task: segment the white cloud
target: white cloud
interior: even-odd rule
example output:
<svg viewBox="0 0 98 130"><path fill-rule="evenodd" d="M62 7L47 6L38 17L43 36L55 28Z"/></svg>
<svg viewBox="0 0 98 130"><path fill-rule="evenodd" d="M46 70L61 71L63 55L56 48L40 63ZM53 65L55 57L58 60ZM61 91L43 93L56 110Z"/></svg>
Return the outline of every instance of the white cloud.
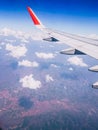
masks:
<svg viewBox="0 0 98 130"><path fill-rule="evenodd" d="M68 58L68 60L67 61L71 64L83 67L87 67L88 65L85 63L84 63L83 59L76 56L75 56Z"/></svg>
<svg viewBox="0 0 98 130"><path fill-rule="evenodd" d="M42 40L43 39L45 34L44 34L40 31L38 30L37 32L33 31L32 30L32 34L31 32L26 33L28 32L17 31L9 28L4 27L6 28L1 29L0 31L0 35L7 36L13 36L21 40L21 42L28 43L29 41L29 39L36 40Z"/></svg>
<svg viewBox="0 0 98 130"><path fill-rule="evenodd" d="M46 34L41 31L37 30L37 31L31 33L30 36L32 40L41 40L42 41L46 36L45 37Z"/></svg>
<svg viewBox="0 0 98 130"><path fill-rule="evenodd" d="M34 79L32 74L28 75L30 76L26 76L23 78L21 78L19 82L22 83L22 87L32 89L37 89L41 87L41 82L37 80Z"/></svg>
<svg viewBox="0 0 98 130"><path fill-rule="evenodd" d="M1 42L0 45L3 45L1 46L5 45L5 42Z"/></svg>
<svg viewBox="0 0 98 130"><path fill-rule="evenodd" d="M71 71L73 71L73 68L71 67L68 69Z"/></svg>
<svg viewBox="0 0 98 130"><path fill-rule="evenodd" d="M51 59L55 57L56 56L52 53L46 53L40 52L42 53L37 52L35 53L37 57L44 59Z"/></svg>
<svg viewBox="0 0 98 130"><path fill-rule="evenodd" d="M46 82L49 82L54 81L54 80L48 73L46 76Z"/></svg>
<svg viewBox="0 0 98 130"><path fill-rule="evenodd" d="M98 35L94 34L92 34L87 37L94 39L98 39Z"/></svg>
<svg viewBox="0 0 98 130"><path fill-rule="evenodd" d="M11 35L15 35L17 33L13 30L9 29L5 27L6 28L1 29L0 31L0 35L8 36Z"/></svg>
<svg viewBox="0 0 98 130"><path fill-rule="evenodd" d="M36 61L32 62L27 60L21 60L23 61L19 61L18 64L19 66L32 67L38 67L39 65Z"/></svg>
<svg viewBox="0 0 98 130"><path fill-rule="evenodd" d="M28 40L24 38L23 39L22 37L21 42L28 43L29 43L29 40Z"/></svg>
<svg viewBox="0 0 98 130"><path fill-rule="evenodd" d="M57 68L60 67L54 64L51 64L51 67Z"/></svg>
<svg viewBox="0 0 98 130"><path fill-rule="evenodd" d="M23 45L18 46L14 46L10 44L7 44L6 46L6 50L9 51L9 55L13 56L11 57L19 58L23 56L25 56L26 52L27 52L27 48Z"/></svg>

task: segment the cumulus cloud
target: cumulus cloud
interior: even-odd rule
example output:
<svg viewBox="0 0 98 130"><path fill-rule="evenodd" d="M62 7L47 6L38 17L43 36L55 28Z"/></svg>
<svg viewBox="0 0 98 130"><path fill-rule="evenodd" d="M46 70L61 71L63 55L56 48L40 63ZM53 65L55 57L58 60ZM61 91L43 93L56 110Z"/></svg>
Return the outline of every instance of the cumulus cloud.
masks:
<svg viewBox="0 0 98 130"><path fill-rule="evenodd" d="M73 71L73 68L71 67L70 66L69 71Z"/></svg>
<svg viewBox="0 0 98 130"><path fill-rule="evenodd" d="M44 52L39 53L41 52L37 52L35 53L37 57L44 59L51 59L55 57L56 56L52 53L42 53Z"/></svg>
<svg viewBox="0 0 98 130"><path fill-rule="evenodd" d="M38 67L39 65L36 61L32 62L28 60L21 60L23 61L19 61L18 64L19 66L32 67Z"/></svg>
<svg viewBox="0 0 98 130"><path fill-rule="evenodd" d="M71 64L83 67L87 67L88 65L85 63L84 63L83 59L76 56L75 56L68 58L68 60L67 61Z"/></svg>
<svg viewBox="0 0 98 130"><path fill-rule="evenodd" d="M14 46L10 44L7 44L6 46L6 50L9 51L9 55L13 56L11 57L19 58L23 56L25 56L26 52L27 52L27 48L23 45L18 46Z"/></svg>
<svg viewBox="0 0 98 130"><path fill-rule="evenodd" d="M37 80L34 79L32 74L31 74L27 76L26 76L22 78L21 78L19 82L22 83L22 87L32 89L37 89L41 87L41 82Z"/></svg>
<svg viewBox="0 0 98 130"><path fill-rule="evenodd" d="M21 40L21 42L28 43L29 41L29 39L36 40L42 40L43 39L45 34L44 34L40 31L35 32L35 31L32 30L32 34L31 32L26 33L28 32L17 31L9 28L4 27L6 28L1 29L0 31L0 35L7 36L13 36Z"/></svg>
<svg viewBox="0 0 98 130"><path fill-rule="evenodd" d="M55 80L51 77L53 76L50 76L48 73L46 76L46 82L50 82Z"/></svg>
<svg viewBox="0 0 98 130"><path fill-rule="evenodd" d="M60 67L56 65L54 65L56 64L52 64L49 66L56 68Z"/></svg>
<svg viewBox="0 0 98 130"><path fill-rule="evenodd" d="M5 27L6 28L1 29L0 31L0 35L8 36L11 35L15 35L17 33L13 30L9 29Z"/></svg>
<svg viewBox="0 0 98 130"><path fill-rule="evenodd" d="M28 39L30 38L30 34L29 36L28 34L21 31L17 31L12 29L7 28L3 28L0 32L0 34L6 36L10 36L10 35L15 37L21 40L21 42L27 42L25 43L29 42Z"/></svg>

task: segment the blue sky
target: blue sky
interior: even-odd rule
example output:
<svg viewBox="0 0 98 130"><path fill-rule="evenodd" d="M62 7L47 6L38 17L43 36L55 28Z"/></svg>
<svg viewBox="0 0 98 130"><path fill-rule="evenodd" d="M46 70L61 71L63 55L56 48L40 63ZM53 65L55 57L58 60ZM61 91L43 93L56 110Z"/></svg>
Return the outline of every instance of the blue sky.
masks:
<svg viewBox="0 0 98 130"><path fill-rule="evenodd" d="M33 9L40 19L46 26L51 27L55 29L62 30L67 32L85 34L98 34L98 0L56 0L50 0L52 1L44 0L2 0L0 2L0 28L6 27L24 30L28 30L28 31L34 28L33 24L31 21L26 8L29 6Z"/></svg>

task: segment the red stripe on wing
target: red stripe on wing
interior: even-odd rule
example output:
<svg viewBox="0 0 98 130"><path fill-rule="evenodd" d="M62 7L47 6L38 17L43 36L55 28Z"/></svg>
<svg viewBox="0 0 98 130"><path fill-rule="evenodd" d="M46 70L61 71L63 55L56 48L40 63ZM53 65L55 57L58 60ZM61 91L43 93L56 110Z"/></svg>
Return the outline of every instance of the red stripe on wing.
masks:
<svg viewBox="0 0 98 130"><path fill-rule="evenodd" d="M27 7L29 13L35 25L40 25L40 22L37 17L34 13L30 7Z"/></svg>

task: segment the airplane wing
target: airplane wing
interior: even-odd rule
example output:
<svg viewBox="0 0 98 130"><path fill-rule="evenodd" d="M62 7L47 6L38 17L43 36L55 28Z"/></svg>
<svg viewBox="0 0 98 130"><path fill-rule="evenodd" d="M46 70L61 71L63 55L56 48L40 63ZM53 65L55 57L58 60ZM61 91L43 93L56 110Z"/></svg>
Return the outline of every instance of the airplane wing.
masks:
<svg viewBox="0 0 98 130"><path fill-rule="evenodd" d="M70 49L69 48L69 53L67 53L68 51L68 49L66 53L66 49L65 52L65 54L71 54L72 51L73 52L74 50L74 53L72 53L73 55L75 52L76 49L76 52L81 52L81 54L84 53L82 54L86 54L96 59L98 59L98 40L94 39L87 38L82 36L71 34L63 32L61 32L51 29L45 27L40 21L30 7L28 7L28 11L33 21L37 28L41 29L43 31L48 34L50 38L53 38L49 40L51 40L56 39L54 40L59 41L66 44L71 47L72 47L71 50L71 51L70 53ZM62 54L64 52L63 50ZM45 39L48 40L50 39ZM73 51L72 50L73 47Z"/></svg>
<svg viewBox="0 0 98 130"><path fill-rule="evenodd" d="M67 45L72 47L74 52L76 51L74 50L76 50L83 53L84 54L86 54L96 59L98 59L98 40L92 39L77 35L67 33L63 32L61 32L51 29L45 27L40 21L30 7L28 7L28 11L33 21L37 28L41 29L43 31L48 34L51 39L49 40L55 39L57 41L59 41L63 43L67 44ZM70 52L69 50L69 53L67 53L65 50L65 54L72 54ZM50 39L46 39L48 40ZM72 52L72 49L71 50Z"/></svg>
<svg viewBox="0 0 98 130"><path fill-rule="evenodd" d="M63 43L64 43L72 47L73 48L74 48L79 51L84 53L96 59L98 59L98 43L97 45L98 42L98 41L97 41L90 39L81 37L77 35L67 34L69 33L63 33L55 31L48 30L51 31L50 34L51 36L57 39Z"/></svg>

